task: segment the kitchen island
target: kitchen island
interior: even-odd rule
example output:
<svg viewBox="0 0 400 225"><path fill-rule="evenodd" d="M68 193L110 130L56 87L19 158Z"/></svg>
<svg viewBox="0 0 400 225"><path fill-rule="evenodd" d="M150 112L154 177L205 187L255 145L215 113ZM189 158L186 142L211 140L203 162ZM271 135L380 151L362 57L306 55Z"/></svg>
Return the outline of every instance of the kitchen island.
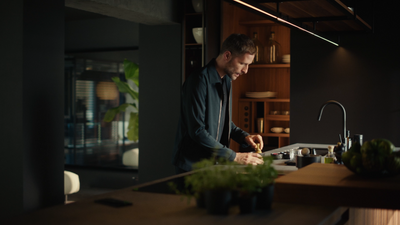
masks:
<svg viewBox="0 0 400 225"><path fill-rule="evenodd" d="M206 209L197 207L194 200L188 203L186 199L167 191L167 183L191 174L191 172L173 176L109 193L96 196L72 203L43 209L9 220L4 224L30 224L34 225L43 224L86 224L186 224L227 224L231 225L240 224L259 224L264 223L273 225L290 224L345 224L348 219L347 225L364 224L399 224L400 215L397 210L400 206L397 202L397 192L400 188L400 177L385 179L364 179L357 177L342 165L322 164L314 163L298 170L295 166L287 166L293 170L276 179L274 199L271 210L259 210L251 214L241 214L237 205L232 206L227 215L208 215ZM121 207L114 207L94 202L106 198L120 200L131 204ZM267 153L284 151L291 148L302 147L309 147L322 148L328 145L313 145L300 143L271 151ZM375 209L375 207L384 208L386 209ZM281 165L274 165L279 169Z"/></svg>
<svg viewBox="0 0 400 225"><path fill-rule="evenodd" d="M143 187L167 182L179 178L179 175L144 184L93 197L65 205L61 205L40 210L9 220L4 224L17 224L32 225L53 224L62 225L66 224L83 225L94 224L99 225L132 224L167 225L192 224L190 225L217 224L241 225L246 224L267 224L272 225L293 224L300 225L319 224L324 225L335 224L342 219L342 215L346 214L347 208L332 206L318 206L298 204L273 202L271 210L258 210L254 213L250 214L240 214L238 206L232 206L229 211L228 215L211 215L207 214L206 209L197 207L194 200L189 203L180 196L173 194L166 194L138 191L134 190L150 190ZM133 204L121 207L113 207L97 203L94 201L106 198L116 199L132 203Z"/></svg>

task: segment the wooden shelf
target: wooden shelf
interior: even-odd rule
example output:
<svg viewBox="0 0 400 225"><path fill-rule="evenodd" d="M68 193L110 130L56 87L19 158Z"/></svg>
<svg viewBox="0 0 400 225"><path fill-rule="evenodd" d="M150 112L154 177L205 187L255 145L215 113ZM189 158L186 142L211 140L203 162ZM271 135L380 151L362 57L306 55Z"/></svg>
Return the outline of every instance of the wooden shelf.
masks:
<svg viewBox="0 0 400 225"><path fill-rule="evenodd" d="M267 115L266 118L267 120L276 121L290 121L290 116L288 115Z"/></svg>
<svg viewBox="0 0 400 225"><path fill-rule="evenodd" d="M290 134L286 133L255 133L253 134L258 134L265 137L290 137Z"/></svg>
<svg viewBox="0 0 400 225"><path fill-rule="evenodd" d="M290 64L251 64L249 68L251 69L256 68L264 68L262 69L269 68L290 68Z"/></svg>
<svg viewBox="0 0 400 225"><path fill-rule="evenodd" d="M185 46L202 46L202 44L200 43L186 43Z"/></svg>
<svg viewBox="0 0 400 225"><path fill-rule="evenodd" d="M290 99L271 98L240 98L239 101L248 102L290 102Z"/></svg>

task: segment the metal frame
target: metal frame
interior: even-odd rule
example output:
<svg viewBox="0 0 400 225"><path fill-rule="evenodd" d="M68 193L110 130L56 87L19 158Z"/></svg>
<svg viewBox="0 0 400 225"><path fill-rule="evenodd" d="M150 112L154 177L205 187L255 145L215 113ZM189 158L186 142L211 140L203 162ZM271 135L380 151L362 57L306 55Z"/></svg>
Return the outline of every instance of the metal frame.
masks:
<svg viewBox="0 0 400 225"><path fill-rule="evenodd" d="M252 12L258 14L271 20L275 22L291 28L295 28L306 32L320 38L333 44L338 45L340 38L340 32L332 33L321 33L316 30L318 22L323 21L348 20L354 20L365 29L373 31L373 25L372 27L368 24L364 22L361 18L357 17L357 6L356 1L352 12L343 7L343 3L341 4L335 0L324 0L330 3L334 7L339 9L346 15L344 16L319 17L314 17L300 18L294 19L282 14L280 10L279 6L281 2L300 1L305 1L303 0L254 0L256 1L248 0L240 0L242 2L251 6L246 6L238 2L238 0L224 0L239 7ZM261 3L276 3L276 12L260 4ZM305 22L312 22L314 26L310 27L302 23ZM270 16L257 10L257 9L261 10L271 15ZM330 35L337 35L336 39Z"/></svg>
<svg viewBox="0 0 400 225"><path fill-rule="evenodd" d="M256 2L249 0L239 0L242 2L250 6L244 5L238 2L238 0L224 0L226 1L248 11L250 11L257 14L267 18L270 20L283 25L291 28L295 28L301 30L321 39L326 41L337 46L339 45L338 42L339 38L335 39L330 36L321 33L314 30L315 26L312 28L300 22L278 12L276 12L265 7ZM261 12L264 11L265 13ZM272 1L275 2L277 1Z"/></svg>

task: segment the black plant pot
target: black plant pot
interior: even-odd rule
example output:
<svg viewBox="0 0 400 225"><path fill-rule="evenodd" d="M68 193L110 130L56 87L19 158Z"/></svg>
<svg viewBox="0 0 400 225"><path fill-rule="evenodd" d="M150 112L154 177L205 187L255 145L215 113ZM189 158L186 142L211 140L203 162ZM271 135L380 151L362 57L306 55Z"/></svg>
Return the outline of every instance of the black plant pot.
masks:
<svg viewBox="0 0 400 225"><path fill-rule="evenodd" d="M255 212L256 209L257 197L255 194L241 194L238 200L240 212L242 214L252 213Z"/></svg>
<svg viewBox="0 0 400 225"><path fill-rule="evenodd" d="M262 188L262 191L258 193L257 194L257 209L271 209L271 207L273 199L274 190L274 186L275 185L271 184L266 187Z"/></svg>
<svg viewBox="0 0 400 225"><path fill-rule="evenodd" d="M231 200L231 192L228 190L209 190L205 192L205 200L207 211L210 214L226 214L228 213Z"/></svg>
<svg viewBox="0 0 400 225"><path fill-rule="evenodd" d="M197 207L201 208L205 208L206 206L205 200L205 196L204 192L200 192L198 196L196 198L196 203Z"/></svg>
<svg viewBox="0 0 400 225"><path fill-rule="evenodd" d="M239 203L239 199L240 195L239 191L235 190L231 191L231 196L232 194L231 201L231 205L237 205Z"/></svg>

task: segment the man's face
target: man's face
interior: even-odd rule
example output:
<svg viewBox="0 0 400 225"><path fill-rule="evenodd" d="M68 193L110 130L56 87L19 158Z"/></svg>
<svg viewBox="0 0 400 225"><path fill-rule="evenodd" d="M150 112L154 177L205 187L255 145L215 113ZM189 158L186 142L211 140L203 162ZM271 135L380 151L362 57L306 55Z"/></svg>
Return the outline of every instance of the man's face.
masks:
<svg viewBox="0 0 400 225"><path fill-rule="evenodd" d="M254 57L255 56L248 53L244 53L246 54L235 56L231 56L231 58L226 65L225 69L224 67L225 72L232 80L236 80L240 75L243 75L247 73L249 65L252 63Z"/></svg>

